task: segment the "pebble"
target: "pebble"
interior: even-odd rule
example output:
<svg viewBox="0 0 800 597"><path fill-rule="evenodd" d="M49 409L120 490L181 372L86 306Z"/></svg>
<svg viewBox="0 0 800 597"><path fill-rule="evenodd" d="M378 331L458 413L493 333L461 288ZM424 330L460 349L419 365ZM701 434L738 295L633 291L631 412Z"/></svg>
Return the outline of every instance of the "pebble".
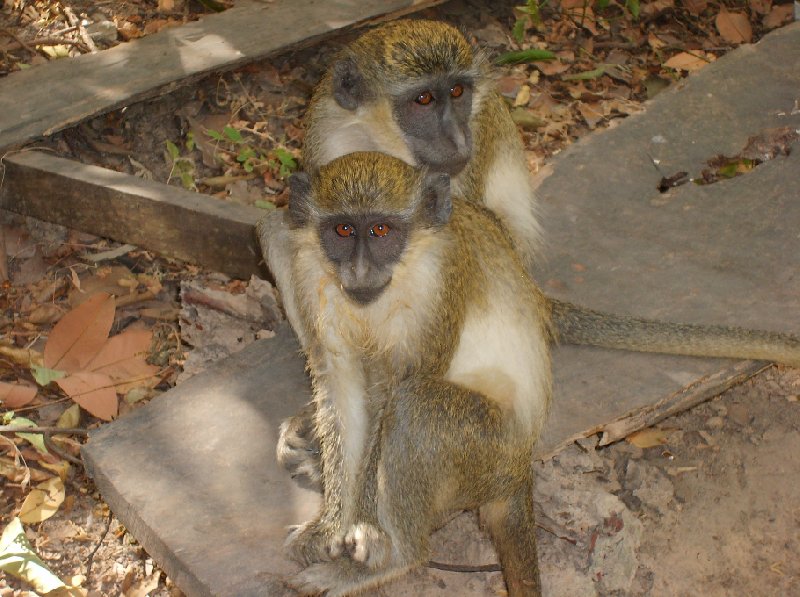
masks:
<svg viewBox="0 0 800 597"><path fill-rule="evenodd" d="M719 430L723 428L724 424L724 419L719 416L714 416L706 420L705 425L706 428L712 430Z"/></svg>

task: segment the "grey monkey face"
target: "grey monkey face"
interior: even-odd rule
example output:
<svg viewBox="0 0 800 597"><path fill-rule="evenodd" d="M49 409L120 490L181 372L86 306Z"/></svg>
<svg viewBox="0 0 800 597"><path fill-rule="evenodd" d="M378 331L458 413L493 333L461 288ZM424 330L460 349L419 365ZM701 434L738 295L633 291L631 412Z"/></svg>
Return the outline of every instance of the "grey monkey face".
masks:
<svg viewBox="0 0 800 597"><path fill-rule="evenodd" d="M432 171L456 175L465 167L472 155L472 137L470 129L473 90L472 81L465 77L455 77L443 75L419 81L413 86L393 97L393 113L418 164L426 166Z"/></svg>
<svg viewBox="0 0 800 597"><path fill-rule="evenodd" d="M396 217L379 214L368 214L354 216L344 215L328 217L319 224L320 239L327 258L335 265L342 288L349 298L362 305L368 304L377 299L390 284L394 266L400 258L405 248L408 234L405 223Z"/></svg>

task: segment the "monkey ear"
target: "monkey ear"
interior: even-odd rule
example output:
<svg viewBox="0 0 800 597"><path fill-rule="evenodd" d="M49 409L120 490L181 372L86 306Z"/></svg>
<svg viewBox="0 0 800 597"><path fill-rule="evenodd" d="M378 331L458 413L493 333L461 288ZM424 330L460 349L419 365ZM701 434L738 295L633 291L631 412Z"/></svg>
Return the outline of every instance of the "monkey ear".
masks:
<svg viewBox="0 0 800 597"><path fill-rule="evenodd" d="M290 176L289 181L290 193L288 209L290 220L295 226L304 226L309 222L310 214L311 196L312 192L310 175L305 172L299 172Z"/></svg>
<svg viewBox="0 0 800 597"><path fill-rule="evenodd" d="M445 173L425 173L422 185L422 206L428 221L431 226L443 226L449 221L452 209L452 201L450 185L450 176Z"/></svg>
<svg viewBox="0 0 800 597"><path fill-rule="evenodd" d="M333 95L336 101L343 109L353 111L366 99L364 80L363 76L356 65L355 59L351 56L347 56L340 59L333 65L332 76Z"/></svg>

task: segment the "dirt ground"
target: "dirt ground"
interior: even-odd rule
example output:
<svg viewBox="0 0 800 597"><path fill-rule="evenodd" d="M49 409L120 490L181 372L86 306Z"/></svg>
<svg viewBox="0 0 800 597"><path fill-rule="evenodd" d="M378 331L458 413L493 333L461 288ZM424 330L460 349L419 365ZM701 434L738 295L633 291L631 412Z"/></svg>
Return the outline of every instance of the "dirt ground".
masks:
<svg viewBox="0 0 800 597"><path fill-rule="evenodd" d="M591 437L538 466L540 555L546 595L800 595L800 461L793 456L800 450L800 371L772 367L720 397L661 423L654 432L601 449ZM285 203L285 152L299 159L304 106L329 57L347 37L202 81L163 97L102 116L39 143L65 156L269 209ZM195 371L266 333L270 326L254 320L250 299L267 313L275 298L262 281L237 281L134 249L98 263L85 259L119 244L2 214L10 278L2 287L2 339L19 348L41 350L54 323L73 305L71 297L106 285L111 267L124 268L121 295L129 294L131 281L154 292L117 310L114 333L135 325L161 331L153 352L160 352L163 380L140 401L121 400L121 416ZM535 120L519 120L533 171L575 139L643 107L654 92L687 74L660 66L686 49L712 59L735 46L714 26L717 5L688 9L690 3L641 2L642 18L634 21L619 3L593 31L575 23L564 10L547 13L539 33L529 31L529 39L560 51L559 65L504 67L498 81L510 102ZM39 524L26 525L26 534L40 557L61 579L83 587L90 595L161 596L182 594L113 516L77 463L67 477L66 499L55 515ZM13 31L2 51L3 74L44 60L16 39L42 34L35 21L50 8L47 36L78 34L59 32L57 2L8 2L4 3L0 31ZM455 2L426 13L458 23L495 53L516 47L508 34L515 21L509 3ZM503 595L500 572L456 572L426 568L383 592L387 595ZM467 566L494 564L494 553L467 513L435 537L434 561ZM126 21L144 32L197 16L194 2L159 14L160 2L106 2L101 8L120 30ZM16 413L42 425L53 425L71 402L51 386ZM0 527L6 527L30 489L12 468L0 468ZM749 15L756 37L784 21L766 19L787 5L765 1L729 5ZM29 585L0 572L0 597L33 595ZM31 380L28 370L4 355L0 362L1 381ZM223 131L226 125L244 131L248 141L211 143L203 130ZM598 64L618 63L624 68L596 78L563 78L563 74L585 74ZM48 473L30 449L28 465L44 479ZM103 422L84 413L79 426L96 426ZM256 153L247 172L245 148ZM79 17L89 3L74 3Z"/></svg>

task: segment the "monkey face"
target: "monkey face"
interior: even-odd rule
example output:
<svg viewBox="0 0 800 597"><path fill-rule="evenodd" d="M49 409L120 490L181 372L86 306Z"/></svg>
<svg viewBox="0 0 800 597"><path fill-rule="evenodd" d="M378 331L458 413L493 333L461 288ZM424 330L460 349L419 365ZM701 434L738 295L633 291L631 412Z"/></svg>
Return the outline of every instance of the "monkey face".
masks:
<svg viewBox="0 0 800 597"><path fill-rule="evenodd" d="M342 288L346 295L357 303L365 305L375 301L389 285L391 281L393 267L400 258L406 246L407 234L407 227L399 218L378 214L368 214L353 216L332 216L322 221L319 226L319 233L323 250L330 261L335 265Z"/></svg>
<svg viewBox="0 0 800 597"><path fill-rule="evenodd" d="M418 164L426 166L432 171L442 172L455 176L467 165L472 153L472 137L469 124L472 108L473 85L468 77L455 77L442 75L417 81L414 86L394 96L392 101L393 113Z"/></svg>

